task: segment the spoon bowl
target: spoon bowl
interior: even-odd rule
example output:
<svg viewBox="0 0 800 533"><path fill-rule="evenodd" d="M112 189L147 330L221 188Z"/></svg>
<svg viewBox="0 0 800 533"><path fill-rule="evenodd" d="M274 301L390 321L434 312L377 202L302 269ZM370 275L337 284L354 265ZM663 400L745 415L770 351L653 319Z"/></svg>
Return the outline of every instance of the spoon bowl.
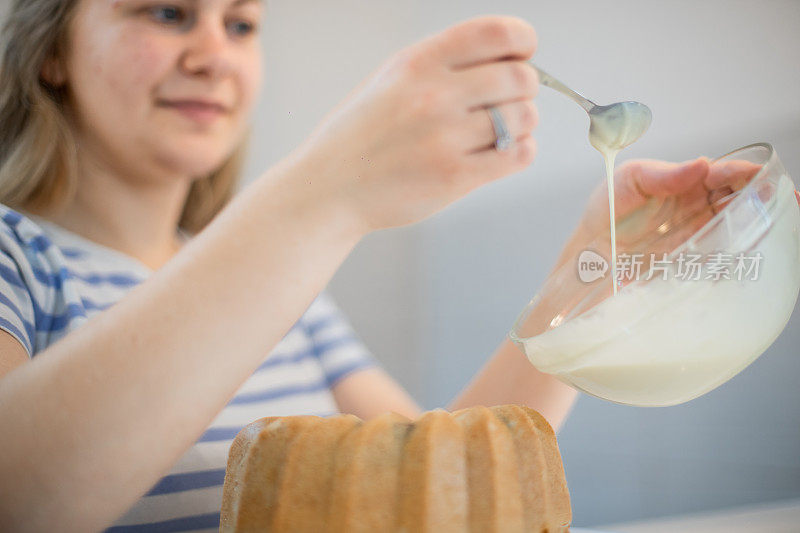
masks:
<svg viewBox="0 0 800 533"><path fill-rule="evenodd" d="M634 101L627 101L604 105L596 105L589 111L590 123L589 137L591 145L602 152L609 150L619 151L639 139L648 129L652 121L652 114L650 109L644 104Z"/></svg>

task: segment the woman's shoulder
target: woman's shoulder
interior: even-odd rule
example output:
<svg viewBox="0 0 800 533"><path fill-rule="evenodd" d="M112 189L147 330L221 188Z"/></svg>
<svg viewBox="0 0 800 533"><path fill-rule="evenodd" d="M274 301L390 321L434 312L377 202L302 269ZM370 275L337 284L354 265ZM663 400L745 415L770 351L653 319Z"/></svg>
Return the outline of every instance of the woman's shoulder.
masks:
<svg viewBox="0 0 800 533"><path fill-rule="evenodd" d="M78 283L81 287L71 293L107 293L111 290L125 290L147 278L150 273L149 269L126 255L104 247L69 231L37 215L0 204L0 268L4 268L7 274L16 276L34 296L52 299L53 291L61 293L66 285Z"/></svg>
<svg viewBox="0 0 800 533"><path fill-rule="evenodd" d="M29 216L22 211L13 209L5 204L0 203L0 250L12 259L30 263L42 263L38 258L52 245L52 241L39 225Z"/></svg>
<svg viewBox="0 0 800 533"><path fill-rule="evenodd" d="M48 303L55 300L55 294L63 292L66 284L70 283L69 278L74 266L55 242L51 233L45 230L33 216L21 210L14 209L5 204L0 203L0 282L0 288L6 291L13 289L17 291L22 290L28 292L33 302L46 311Z"/></svg>
<svg viewBox="0 0 800 533"><path fill-rule="evenodd" d="M51 302L55 301L54 292L61 287L57 272L60 265L54 263L45 256L52 244L48 237L36 223L21 212L0 203L0 327L18 339L31 357L37 352L41 344L40 326L52 315L49 308Z"/></svg>
<svg viewBox="0 0 800 533"><path fill-rule="evenodd" d="M86 255L86 250L78 246L65 246L65 242L60 234L52 230L55 225L48 226L45 219L20 209L14 209L5 204L0 203L0 252L21 264L29 264L41 271L49 273L53 272L58 273L68 266L67 262L69 258L78 258Z"/></svg>
<svg viewBox="0 0 800 533"><path fill-rule="evenodd" d="M11 332L23 342L30 354L34 354L78 326L95 313L100 312L117 301L132 287L144 280L148 274L147 269L121 253L106 249L41 217L0 203L0 328Z"/></svg>
<svg viewBox="0 0 800 533"><path fill-rule="evenodd" d="M10 207L0 202L0 248L21 249L30 261L39 264L40 268L61 273L65 271L81 274L91 275L95 273L112 272L122 275L129 274L139 280L147 278L151 273L150 269L133 257L90 240L67 229L39 215Z"/></svg>

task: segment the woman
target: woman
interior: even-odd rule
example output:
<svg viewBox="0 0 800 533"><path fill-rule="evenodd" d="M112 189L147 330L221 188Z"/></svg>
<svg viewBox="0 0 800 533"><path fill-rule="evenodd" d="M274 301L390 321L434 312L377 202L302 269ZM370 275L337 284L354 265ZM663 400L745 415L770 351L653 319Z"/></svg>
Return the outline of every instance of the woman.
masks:
<svg viewBox="0 0 800 533"><path fill-rule="evenodd" d="M258 25L263 7L258 0L176 0L172 5L150 0L15 0L4 30L0 84L0 248L0 510L0 529L7 531L160 530L217 530L227 447L240 428L263 415L351 413L366 419L390 409L414 417L420 407L375 364L323 287L346 256L367 232L420 221L481 185L524 168L533 160L537 77L526 63L537 45L534 29L512 17L482 17L459 24L396 53L337 106L299 147L232 198L250 117L261 80ZM449 407L517 403L537 408L558 429L575 398L573 389L535 370L508 340L501 345L475 380ZM709 171L706 159L680 165L638 162L619 171L620 210L640 204L647 195L668 195L695 188ZM599 193L567 251L579 245L586 230L603 227L603 195ZM488 107L498 110L514 140L507 149L499 149Z"/></svg>

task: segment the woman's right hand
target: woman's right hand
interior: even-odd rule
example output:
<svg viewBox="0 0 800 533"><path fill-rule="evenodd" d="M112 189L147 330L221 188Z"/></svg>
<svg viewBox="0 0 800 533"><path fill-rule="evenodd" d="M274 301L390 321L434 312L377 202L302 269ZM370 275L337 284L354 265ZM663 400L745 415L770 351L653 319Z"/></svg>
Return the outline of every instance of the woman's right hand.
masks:
<svg viewBox="0 0 800 533"><path fill-rule="evenodd" d="M365 232L388 227L405 225L424 219L479 186L525 168L532 162L537 148L531 134L537 122L537 112L532 100L539 89L536 71L527 63L537 47L535 29L519 18L487 15L460 23L398 52L368 77L327 115L298 150L303 162L303 180L320 184L328 198L341 202L355 215ZM495 133L486 106L498 106L515 141L508 151L494 150Z"/></svg>

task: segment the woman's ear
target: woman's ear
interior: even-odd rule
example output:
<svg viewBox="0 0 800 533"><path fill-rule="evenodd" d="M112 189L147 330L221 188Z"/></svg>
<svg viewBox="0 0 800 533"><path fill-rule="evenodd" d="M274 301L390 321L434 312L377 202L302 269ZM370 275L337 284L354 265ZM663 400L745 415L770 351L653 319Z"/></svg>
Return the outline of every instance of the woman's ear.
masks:
<svg viewBox="0 0 800 533"><path fill-rule="evenodd" d="M59 87L66 82L66 78L62 63L57 57L50 55L44 62L40 74L40 79L54 87Z"/></svg>

